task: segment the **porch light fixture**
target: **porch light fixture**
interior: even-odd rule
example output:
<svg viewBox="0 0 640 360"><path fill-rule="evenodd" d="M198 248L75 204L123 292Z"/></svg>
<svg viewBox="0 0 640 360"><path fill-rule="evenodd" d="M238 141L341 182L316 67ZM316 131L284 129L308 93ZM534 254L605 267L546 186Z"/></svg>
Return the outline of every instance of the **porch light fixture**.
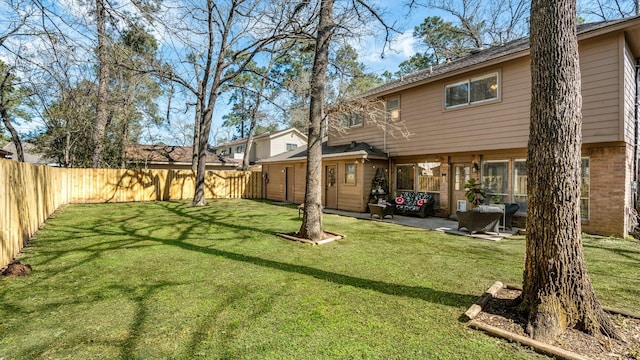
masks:
<svg viewBox="0 0 640 360"><path fill-rule="evenodd" d="M477 162L474 162L473 165L473 172L476 173L479 171L479 166Z"/></svg>

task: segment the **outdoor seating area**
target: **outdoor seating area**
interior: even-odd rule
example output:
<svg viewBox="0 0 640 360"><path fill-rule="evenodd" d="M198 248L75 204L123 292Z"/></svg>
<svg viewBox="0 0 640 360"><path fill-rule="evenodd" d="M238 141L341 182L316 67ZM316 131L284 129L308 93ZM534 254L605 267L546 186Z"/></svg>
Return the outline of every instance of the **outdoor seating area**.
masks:
<svg viewBox="0 0 640 360"><path fill-rule="evenodd" d="M434 213L435 198L431 194L424 192L417 192L403 191L400 196L395 198L395 213L401 215L416 215L422 218L433 215Z"/></svg>

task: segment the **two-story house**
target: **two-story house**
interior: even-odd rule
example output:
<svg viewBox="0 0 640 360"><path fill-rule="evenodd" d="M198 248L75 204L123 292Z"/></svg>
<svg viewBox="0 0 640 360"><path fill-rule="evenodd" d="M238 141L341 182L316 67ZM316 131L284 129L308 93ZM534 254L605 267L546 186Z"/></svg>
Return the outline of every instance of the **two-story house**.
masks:
<svg viewBox="0 0 640 360"><path fill-rule="evenodd" d="M301 147L306 147L307 137L298 130L294 128L290 128L281 131L264 133L254 136L252 145L249 154L249 162L252 164L260 160L268 158ZM243 138L212 147L214 152L218 155L228 158L236 159L242 161L244 156L247 138Z"/></svg>
<svg viewBox="0 0 640 360"><path fill-rule="evenodd" d="M345 132L328 134L327 150L352 144L363 151L344 151L340 156L329 150L323 154L324 206L353 211L366 211L373 177L381 166L389 179L391 198L403 191L425 191L437 195L436 211L439 216L451 216L466 201L464 184L471 177L478 178L494 201L519 203L519 216L525 216L527 207L526 161L529 132L531 91L529 46L528 38L478 51L463 58L413 73L369 91L362 95L385 105L386 115L375 121L354 121ZM626 236L631 230L631 221L636 205L636 187L638 175L638 66L640 62L640 16L616 21L579 25L578 31L583 107L582 189L581 207L584 231L596 234ZM263 162L264 176L270 180L266 190L268 198L283 199L287 192L285 176L291 171L296 190L290 189L292 202L301 202L304 195L305 160L292 155L287 158L274 158ZM400 123L410 131L409 137L393 136L388 130Z"/></svg>

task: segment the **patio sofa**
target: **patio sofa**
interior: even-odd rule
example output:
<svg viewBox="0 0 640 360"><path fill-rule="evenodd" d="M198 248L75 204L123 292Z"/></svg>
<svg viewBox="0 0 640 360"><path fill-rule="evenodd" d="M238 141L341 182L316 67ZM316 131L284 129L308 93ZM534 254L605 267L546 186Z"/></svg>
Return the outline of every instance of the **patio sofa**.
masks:
<svg viewBox="0 0 640 360"><path fill-rule="evenodd" d="M403 191L400 196L396 197L395 202L395 214L402 215L416 215L424 219L428 215L433 215L434 211L435 199L433 195L425 192L415 192Z"/></svg>

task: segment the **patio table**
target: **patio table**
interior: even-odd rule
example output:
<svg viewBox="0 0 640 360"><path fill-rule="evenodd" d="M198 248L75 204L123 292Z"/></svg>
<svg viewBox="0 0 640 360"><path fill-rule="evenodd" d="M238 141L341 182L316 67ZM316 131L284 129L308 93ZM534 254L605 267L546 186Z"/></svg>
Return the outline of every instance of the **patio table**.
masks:
<svg viewBox="0 0 640 360"><path fill-rule="evenodd" d="M382 205L371 203L369 203L369 209L371 214L371 218L373 215L377 215L380 219L384 219L385 216L389 215L393 218L394 211L395 207L394 205Z"/></svg>

